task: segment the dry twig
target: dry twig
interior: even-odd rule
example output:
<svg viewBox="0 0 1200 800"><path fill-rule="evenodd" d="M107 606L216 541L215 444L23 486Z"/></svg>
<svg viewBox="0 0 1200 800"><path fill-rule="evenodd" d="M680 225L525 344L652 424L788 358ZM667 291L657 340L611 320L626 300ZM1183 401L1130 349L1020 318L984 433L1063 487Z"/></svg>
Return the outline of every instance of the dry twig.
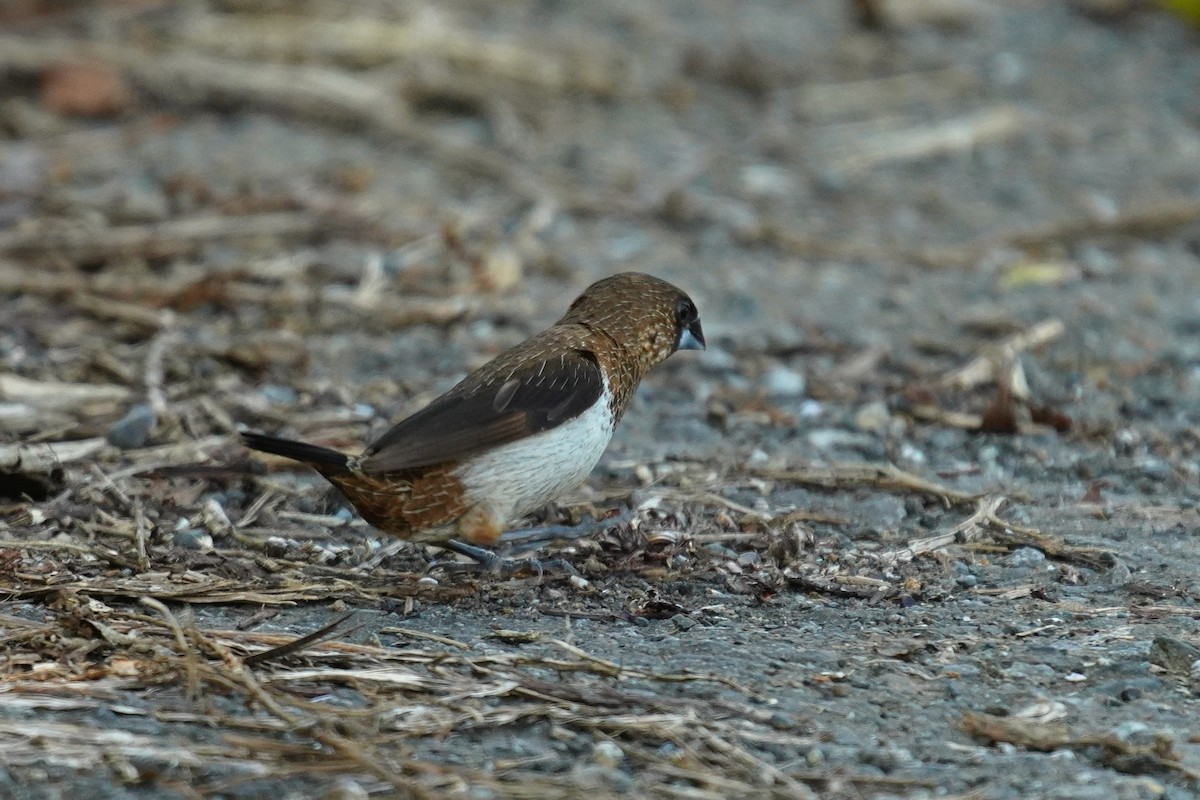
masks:
<svg viewBox="0 0 1200 800"><path fill-rule="evenodd" d="M976 501L976 495L961 492L905 471L893 465L846 464L826 467L805 467L782 469L755 469L753 474L761 478L831 489L858 486L869 486L889 491L921 494L936 498L949 507Z"/></svg>

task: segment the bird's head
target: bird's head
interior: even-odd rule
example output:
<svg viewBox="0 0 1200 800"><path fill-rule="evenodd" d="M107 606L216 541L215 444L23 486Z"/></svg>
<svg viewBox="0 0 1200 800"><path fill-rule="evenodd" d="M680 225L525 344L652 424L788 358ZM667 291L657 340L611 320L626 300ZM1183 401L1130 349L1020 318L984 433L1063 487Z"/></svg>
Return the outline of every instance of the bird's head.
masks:
<svg viewBox="0 0 1200 800"><path fill-rule="evenodd" d="M704 350L705 342L697 308L688 295L670 283L646 274L627 272L606 278L591 285L574 301L560 322L584 324L608 336L619 346L634 356L642 372L661 362L680 349Z"/></svg>

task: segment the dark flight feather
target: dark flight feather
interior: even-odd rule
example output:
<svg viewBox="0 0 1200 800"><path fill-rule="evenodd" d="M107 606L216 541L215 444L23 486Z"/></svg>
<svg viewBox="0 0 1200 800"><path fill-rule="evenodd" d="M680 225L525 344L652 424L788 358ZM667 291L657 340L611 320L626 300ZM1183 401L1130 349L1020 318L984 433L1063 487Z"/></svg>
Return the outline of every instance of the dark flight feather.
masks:
<svg viewBox="0 0 1200 800"><path fill-rule="evenodd" d="M603 374L595 355L585 350L575 349L566 354L523 362L487 381L466 380L422 410L398 423L367 449L357 466L366 474L381 474L464 459L542 431L548 430L580 415L598 401L604 390Z"/></svg>
<svg viewBox="0 0 1200 800"><path fill-rule="evenodd" d="M336 469L346 469L348 457L344 454L335 450L307 443L290 440L254 432L241 432L241 439L246 446L256 450L293 459L311 465L319 470Z"/></svg>

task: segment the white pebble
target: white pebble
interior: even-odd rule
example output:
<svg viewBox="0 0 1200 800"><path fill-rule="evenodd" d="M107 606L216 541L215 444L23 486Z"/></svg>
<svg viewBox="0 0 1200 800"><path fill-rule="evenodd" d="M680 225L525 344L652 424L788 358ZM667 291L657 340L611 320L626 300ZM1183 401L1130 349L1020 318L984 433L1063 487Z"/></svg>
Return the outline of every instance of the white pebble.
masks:
<svg viewBox="0 0 1200 800"><path fill-rule="evenodd" d="M781 365L773 365L766 373L763 378L763 385L769 395L777 397L798 397L804 394L806 386L805 378L801 373Z"/></svg>

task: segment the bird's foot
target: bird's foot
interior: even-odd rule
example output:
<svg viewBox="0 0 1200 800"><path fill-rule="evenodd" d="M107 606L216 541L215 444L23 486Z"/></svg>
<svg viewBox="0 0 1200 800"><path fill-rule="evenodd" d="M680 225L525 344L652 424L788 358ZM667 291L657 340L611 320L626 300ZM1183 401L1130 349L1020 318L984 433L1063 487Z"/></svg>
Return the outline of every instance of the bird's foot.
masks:
<svg viewBox="0 0 1200 800"><path fill-rule="evenodd" d="M473 564L435 564L434 567L461 569L467 569L495 574L507 578L529 571L536 573L540 579L546 570L561 571L573 576L579 575L577 571L566 559L558 558L541 560L533 557L516 558L512 556L536 549L549 542L583 538L603 531L611 526L625 523L633 519L637 512L627 511L620 514L598 520L588 516L575 525L555 524L508 531L501 534L498 540L498 552L455 540L450 541L443 545L446 549L472 559Z"/></svg>
<svg viewBox="0 0 1200 800"><path fill-rule="evenodd" d="M636 511L628 510L614 516L596 519L587 514L578 524L573 525L559 524L547 525L507 531L500 535L498 544L505 553L517 553L536 548L553 541L575 540L600 533L610 527L627 523L636 517Z"/></svg>
<svg viewBox="0 0 1200 800"><path fill-rule="evenodd" d="M533 572L540 580L546 571L560 571L572 576L578 575L577 569L564 559L558 558L542 560L533 557L517 558L510 558L488 549L471 545L452 539L442 547L471 559L472 563L454 562L436 562L430 566L430 570L437 568L450 571L470 571L495 575L503 579L508 579L526 572Z"/></svg>

